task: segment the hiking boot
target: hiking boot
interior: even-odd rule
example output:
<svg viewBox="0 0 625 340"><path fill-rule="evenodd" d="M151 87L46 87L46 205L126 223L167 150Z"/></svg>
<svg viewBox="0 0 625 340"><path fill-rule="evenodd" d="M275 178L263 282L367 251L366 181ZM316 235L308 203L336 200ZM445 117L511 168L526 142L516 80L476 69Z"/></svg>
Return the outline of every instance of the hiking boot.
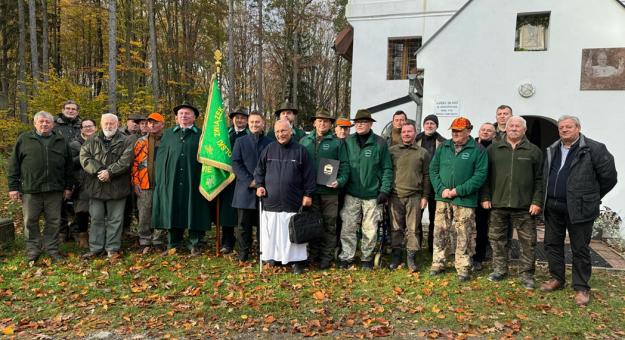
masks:
<svg viewBox="0 0 625 340"><path fill-rule="evenodd" d="M239 253L236 259L238 263L239 262L246 262L248 258L249 255L247 251L243 251Z"/></svg>
<svg viewBox="0 0 625 340"><path fill-rule="evenodd" d="M118 254L119 256L119 251L117 250L110 250L112 251L107 251L107 257L109 258L113 258L117 256Z"/></svg>
<svg viewBox="0 0 625 340"><path fill-rule="evenodd" d="M459 282L464 282L469 280L470 278L469 276L459 275L458 274L457 278Z"/></svg>
<svg viewBox="0 0 625 340"><path fill-rule="evenodd" d="M79 247L89 249L89 234L86 232L81 232L79 235Z"/></svg>
<svg viewBox="0 0 625 340"><path fill-rule="evenodd" d="M371 271L373 268L373 261L363 261L361 265L362 265L362 271Z"/></svg>
<svg viewBox="0 0 625 340"><path fill-rule="evenodd" d="M155 244L154 247L154 251L157 253L162 253L165 249L166 251L166 247L164 245L160 244Z"/></svg>
<svg viewBox="0 0 625 340"><path fill-rule="evenodd" d="M150 251L149 250L150 246L148 245L140 245L139 249L137 250L137 254L141 255L145 254Z"/></svg>
<svg viewBox="0 0 625 340"><path fill-rule="evenodd" d="M393 259L389 265L389 269L393 270L397 268L402 264L403 260L403 253L402 249L394 249L392 250L393 254Z"/></svg>
<svg viewBox="0 0 625 340"><path fill-rule="evenodd" d="M200 248L196 247L193 247L190 252L191 256L196 257L200 256L202 252L201 252Z"/></svg>
<svg viewBox="0 0 625 340"><path fill-rule="evenodd" d="M331 261L323 260L322 260L320 264L319 270L327 270L331 268Z"/></svg>
<svg viewBox="0 0 625 340"><path fill-rule="evenodd" d="M303 266L302 264L298 262L299 263L294 263L292 266L294 270L294 274L296 275L300 275L303 274L304 270Z"/></svg>
<svg viewBox="0 0 625 340"><path fill-rule="evenodd" d="M81 258L86 260L89 259L99 256L100 256L105 252L103 251L89 251L81 256Z"/></svg>
<svg viewBox="0 0 625 340"><path fill-rule="evenodd" d="M496 272L493 272L487 276L489 281L497 282L502 280L506 278L508 274L504 274Z"/></svg>
<svg viewBox="0 0 625 340"><path fill-rule="evenodd" d="M416 262L416 256L418 252L416 251L407 251L407 263L408 269L413 271L414 272L418 272L419 270L419 268Z"/></svg>
<svg viewBox="0 0 625 340"><path fill-rule="evenodd" d="M432 276L436 276L440 274L444 271L443 269L439 270L436 270L432 269L429 271L429 275Z"/></svg>
<svg viewBox="0 0 625 340"><path fill-rule="evenodd" d="M27 261L29 264L37 261L40 255L41 254L28 254L27 257Z"/></svg>
<svg viewBox="0 0 625 340"><path fill-rule="evenodd" d="M276 267L276 261L274 260L268 260L267 262L270 266L271 267Z"/></svg>
<svg viewBox="0 0 625 340"><path fill-rule="evenodd" d="M531 277L523 277L522 276L521 281L522 286L526 288L531 290L535 289L535 282L533 278Z"/></svg>
<svg viewBox="0 0 625 340"><path fill-rule="evenodd" d="M587 305L589 301L589 291L587 290L583 290L585 291L577 291L575 296L574 299L575 303L578 305Z"/></svg>
<svg viewBox="0 0 625 340"><path fill-rule="evenodd" d="M48 254L53 260L57 262L60 262L64 261L64 258L60 253L56 252L52 252Z"/></svg>
<svg viewBox="0 0 625 340"><path fill-rule="evenodd" d="M230 254L232 251L233 250L232 247L225 246L220 249L220 253L226 255L226 254Z"/></svg>
<svg viewBox="0 0 625 340"><path fill-rule="evenodd" d="M339 262L338 268L341 269L347 269L350 265L351 264L347 261L343 261L343 260Z"/></svg>
<svg viewBox="0 0 625 340"><path fill-rule="evenodd" d="M474 262L473 265L473 271L481 271L483 268L482 262Z"/></svg>
<svg viewBox="0 0 625 340"><path fill-rule="evenodd" d="M540 287L540 290L544 292L551 292L559 290L564 288L564 283L562 283L555 279L551 279L550 281L544 284Z"/></svg>

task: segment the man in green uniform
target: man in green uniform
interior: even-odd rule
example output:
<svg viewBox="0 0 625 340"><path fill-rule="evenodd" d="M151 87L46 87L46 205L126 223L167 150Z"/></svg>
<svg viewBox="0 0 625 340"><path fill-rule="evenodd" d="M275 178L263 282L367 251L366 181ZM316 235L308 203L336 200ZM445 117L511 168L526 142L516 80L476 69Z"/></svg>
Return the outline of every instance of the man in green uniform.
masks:
<svg viewBox="0 0 625 340"><path fill-rule="evenodd" d="M189 247L192 256L200 256L200 241L206 231L211 229L211 205L201 194L199 188L202 168L202 164L197 161L197 154L202 130L194 124L194 120L199 116L199 110L186 102L173 109L179 124L165 131L161 140L155 163L160 165L156 170L153 208L152 215L152 229L169 229L167 250L161 254L166 257L171 249L181 249L184 231L188 229L189 237Z"/></svg>
<svg viewBox="0 0 625 340"><path fill-rule="evenodd" d="M324 185L317 183L312 202L313 208L321 212L325 231L325 239L309 243L309 258L312 262L321 259L320 270L326 270L330 268L336 241L336 223L338 212L339 189L345 185L350 171L346 144L339 138L332 134L330 129L335 120L325 108L319 108L311 119L316 128L306 137L301 140L301 144L308 150L315 163L314 169L317 174L319 167L324 167L329 163L321 163L322 158L340 161L336 180L332 184Z"/></svg>
<svg viewBox="0 0 625 340"><path fill-rule="evenodd" d="M478 191L486 180L488 168L488 156L485 148L470 136L473 127L468 119L459 116L451 125L452 139L442 143L435 153L430 166L430 177L436 197L437 204L435 221L433 259L430 275L434 276L444 272L449 234L451 230L453 221L457 237L455 255L455 264L458 274L458 280L462 282L468 280L472 264L472 257L475 247L475 216L474 211L478 203Z"/></svg>
<svg viewBox="0 0 625 340"><path fill-rule="evenodd" d="M287 101L281 105L281 107L274 113L280 120L288 120L292 127L293 133L291 139L294 141L299 143L302 138L306 137L306 132L302 130L297 128L294 122L295 118L298 113L298 110L290 105ZM267 134L267 137L277 141L273 127Z"/></svg>
<svg viewBox="0 0 625 340"><path fill-rule="evenodd" d="M349 160L350 174L346 187L345 205L341 212L343 223L341 234L342 251L340 257L339 268L344 269L350 266L356 251L357 241L357 227L358 221L362 215L362 230L361 251L362 269L366 271L373 269L373 250L375 246L378 223L383 219L383 206L387 201L391 190L392 178L392 165L388 147L383 138L375 134L370 130L374 121L369 110L359 110L354 118L356 134L350 135L346 140Z"/></svg>
<svg viewBox="0 0 625 340"><path fill-rule="evenodd" d="M232 203L235 191L236 181L232 181L220 194L220 224L222 228L222 242L220 252L224 254L228 254L232 252L236 241L235 230L238 224L238 214L237 209L232 207ZM229 116L232 122L232 126L228 130L231 148L233 149L236 140L248 134L249 130L247 126L249 114L247 108L240 106L234 111L230 113Z"/></svg>
<svg viewBox="0 0 625 340"><path fill-rule="evenodd" d="M543 158L541 150L529 141L525 135L526 129L526 121L521 117L512 117L507 121L505 138L492 144L488 149L489 179L483 187L481 198L483 209L492 209L490 220L490 229L488 235L493 251L493 272L487 277L491 281L500 281L506 278L508 273L508 252L506 248L508 230L516 227L520 245L520 255L519 274L523 287L534 290L535 254L537 235L533 217L541 212L543 193L542 170L542 162Z"/></svg>
<svg viewBox="0 0 625 340"><path fill-rule="evenodd" d="M513 116L512 108L507 105L502 105L497 108L496 113L496 123L494 124L495 128L496 135L495 136L495 140L500 140L505 139L506 131L506 124L509 118Z"/></svg>

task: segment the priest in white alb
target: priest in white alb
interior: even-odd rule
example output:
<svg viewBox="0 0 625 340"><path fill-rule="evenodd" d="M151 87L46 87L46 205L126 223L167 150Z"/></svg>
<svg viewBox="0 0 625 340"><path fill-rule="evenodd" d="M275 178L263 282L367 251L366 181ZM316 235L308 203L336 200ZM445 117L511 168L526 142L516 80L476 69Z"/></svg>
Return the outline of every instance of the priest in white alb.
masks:
<svg viewBox="0 0 625 340"><path fill-rule="evenodd" d="M295 274L303 274L303 266L301 262L307 259L306 244L295 244L290 242L288 228L290 218L297 213L302 206L310 206L312 202L312 195L316 188L316 182L314 164L309 152L300 144L292 140L293 129L288 120L280 120L275 123L274 129L277 141L268 145L261 154L254 175L257 191L257 195L263 199L263 208L261 212L260 225L261 260L269 262L273 266L277 262L284 264L292 264Z"/></svg>

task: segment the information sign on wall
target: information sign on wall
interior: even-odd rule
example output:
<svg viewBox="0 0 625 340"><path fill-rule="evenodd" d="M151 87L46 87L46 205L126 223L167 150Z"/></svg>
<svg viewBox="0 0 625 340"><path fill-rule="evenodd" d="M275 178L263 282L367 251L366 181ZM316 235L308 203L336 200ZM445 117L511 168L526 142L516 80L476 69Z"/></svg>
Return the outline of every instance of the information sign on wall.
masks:
<svg viewBox="0 0 625 340"><path fill-rule="evenodd" d="M460 115L460 100L435 100L435 115L440 116L447 116L451 117Z"/></svg>

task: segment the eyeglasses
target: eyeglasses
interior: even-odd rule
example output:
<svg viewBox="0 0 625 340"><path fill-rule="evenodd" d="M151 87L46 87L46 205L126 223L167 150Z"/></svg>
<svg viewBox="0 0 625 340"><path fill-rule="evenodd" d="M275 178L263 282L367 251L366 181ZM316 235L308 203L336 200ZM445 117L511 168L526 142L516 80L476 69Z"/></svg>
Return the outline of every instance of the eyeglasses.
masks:
<svg viewBox="0 0 625 340"><path fill-rule="evenodd" d="M82 126L82 129L88 129L95 128L95 127L94 125L90 125L88 126Z"/></svg>
<svg viewBox="0 0 625 340"><path fill-rule="evenodd" d="M78 111L78 109L76 108L66 108L68 107L64 108L64 110L73 111Z"/></svg>

